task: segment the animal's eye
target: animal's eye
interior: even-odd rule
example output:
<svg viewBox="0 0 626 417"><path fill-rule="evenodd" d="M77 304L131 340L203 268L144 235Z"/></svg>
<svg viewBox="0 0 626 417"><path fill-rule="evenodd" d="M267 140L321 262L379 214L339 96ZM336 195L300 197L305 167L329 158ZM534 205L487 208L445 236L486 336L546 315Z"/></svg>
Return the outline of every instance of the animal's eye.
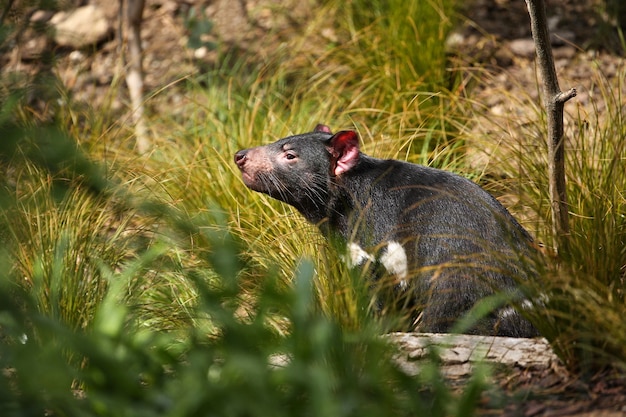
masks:
<svg viewBox="0 0 626 417"><path fill-rule="evenodd" d="M293 160L293 159L297 158L297 155L292 151L286 151L285 154L285 158L289 160Z"/></svg>

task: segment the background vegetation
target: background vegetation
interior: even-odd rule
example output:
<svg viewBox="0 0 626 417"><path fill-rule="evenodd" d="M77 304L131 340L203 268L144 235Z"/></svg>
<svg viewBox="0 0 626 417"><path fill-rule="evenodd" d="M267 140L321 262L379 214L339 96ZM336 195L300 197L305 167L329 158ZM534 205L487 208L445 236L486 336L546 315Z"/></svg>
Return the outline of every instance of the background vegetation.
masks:
<svg viewBox="0 0 626 417"><path fill-rule="evenodd" d="M5 415L235 415L470 415L486 386L481 372L460 391L451 392L434 366L427 366L418 379L405 376L391 361L393 350L377 337L384 327L369 316L367 289L361 280L347 271L332 248L290 208L245 189L230 158L237 150L310 129L319 122L360 131L365 152L443 167L472 177L500 196L519 196L512 208L545 246L551 247L545 166L543 114L539 106L524 128L524 144L512 139L490 158L505 171L503 178L490 178L474 170L465 160L466 148L481 146L471 121L484 109L460 88L445 54L444 42L455 21L455 0L363 2L356 0L341 8L337 2L324 2L320 20L311 22L310 32L332 16L342 41L328 44L321 59L311 55L300 38L260 63L233 55L187 83L184 110L154 115L150 122L159 135L149 156L137 156L116 114L76 106L58 83L45 78L3 80L0 113L2 175L0 230L2 242L0 304L0 414ZM626 364L624 281L626 272L626 185L623 96L597 72L595 76L609 112L579 115L569 132L568 183L572 216L570 251L550 261L535 289L545 304L530 317L572 371L592 374L608 366L623 372ZM33 96L44 99L45 106L33 106ZM3 43L15 28L5 25ZM476 71L475 77L489 77L488 72Z"/></svg>

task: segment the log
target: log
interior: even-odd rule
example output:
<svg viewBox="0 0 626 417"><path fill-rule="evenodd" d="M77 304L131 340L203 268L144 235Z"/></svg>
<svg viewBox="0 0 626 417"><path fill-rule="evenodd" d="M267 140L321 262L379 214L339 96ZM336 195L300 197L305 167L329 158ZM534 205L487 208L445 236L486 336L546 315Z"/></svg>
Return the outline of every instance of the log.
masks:
<svg viewBox="0 0 626 417"><path fill-rule="evenodd" d="M415 375L419 373L420 367L430 356L430 350L435 349L440 360L442 374L448 378L462 379L470 376L474 367L479 363L486 363L501 366L508 369L518 369L538 371L550 369L561 364L545 338L516 338L453 334L401 333L393 333L386 336L398 349L395 359L397 363L404 372L410 375Z"/></svg>

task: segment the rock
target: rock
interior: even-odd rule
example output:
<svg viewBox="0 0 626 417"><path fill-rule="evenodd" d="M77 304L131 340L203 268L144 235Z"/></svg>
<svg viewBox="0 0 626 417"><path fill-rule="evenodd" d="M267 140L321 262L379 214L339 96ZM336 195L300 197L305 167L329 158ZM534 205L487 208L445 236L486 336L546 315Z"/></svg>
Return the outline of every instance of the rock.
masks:
<svg viewBox="0 0 626 417"><path fill-rule="evenodd" d="M466 36L459 31L452 31L448 36L445 41L445 46L447 51L455 52L461 49L467 45Z"/></svg>
<svg viewBox="0 0 626 417"><path fill-rule="evenodd" d="M535 46L534 41L530 38L521 38L519 39L515 39L509 42L508 46L512 53L518 56L531 59L535 56Z"/></svg>
<svg viewBox="0 0 626 417"><path fill-rule="evenodd" d="M520 38L510 41L508 44L510 51L514 54L521 57L531 59L535 56L535 45L532 38ZM572 44L575 39L575 35L572 31L562 30L551 34L550 37L552 47L560 47Z"/></svg>
<svg viewBox="0 0 626 417"><path fill-rule="evenodd" d="M105 39L112 29L107 19L103 10L94 5L87 5L68 12L60 12L55 14L50 21L54 34L54 40L58 45L79 49L96 44Z"/></svg>
<svg viewBox="0 0 626 417"><path fill-rule="evenodd" d="M30 20L33 23L45 23L49 21L52 17L54 14L54 12L46 10L37 10L31 15Z"/></svg>
<svg viewBox="0 0 626 417"><path fill-rule="evenodd" d="M28 39L23 45L21 49L21 57L20 57L22 61L36 61L40 60L42 56L48 47L47 42L45 36L38 36L27 36L26 38ZM33 32L30 30L29 34Z"/></svg>

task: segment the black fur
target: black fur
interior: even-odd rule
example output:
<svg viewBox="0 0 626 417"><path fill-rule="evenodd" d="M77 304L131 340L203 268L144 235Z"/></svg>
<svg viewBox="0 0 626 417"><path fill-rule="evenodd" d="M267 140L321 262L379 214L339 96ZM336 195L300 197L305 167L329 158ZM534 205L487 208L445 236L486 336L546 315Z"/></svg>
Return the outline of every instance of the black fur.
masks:
<svg viewBox="0 0 626 417"><path fill-rule="evenodd" d="M517 280L528 278L532 271L526 259L531 252L531 237L496 199L472 182L460 176L444 171L396 160L382 160L363 155L358 149L358 138L355 132L345 131L333 135L327 127L319 125L314 132L288 137L266 146L240 151L234 156L247 186L294 206L311 222L320 226L324 233L340 236L345 242L354 242L378 259L384 251L386 242L399 242L406 252L409 274L407 287L396 286L395 292L409 301L420 331L447 332L452 324L479 300L498 291L517 294ZM531 324L510 308L496 312L469 332L520 337L536 336L537 332Z"/></svg>

